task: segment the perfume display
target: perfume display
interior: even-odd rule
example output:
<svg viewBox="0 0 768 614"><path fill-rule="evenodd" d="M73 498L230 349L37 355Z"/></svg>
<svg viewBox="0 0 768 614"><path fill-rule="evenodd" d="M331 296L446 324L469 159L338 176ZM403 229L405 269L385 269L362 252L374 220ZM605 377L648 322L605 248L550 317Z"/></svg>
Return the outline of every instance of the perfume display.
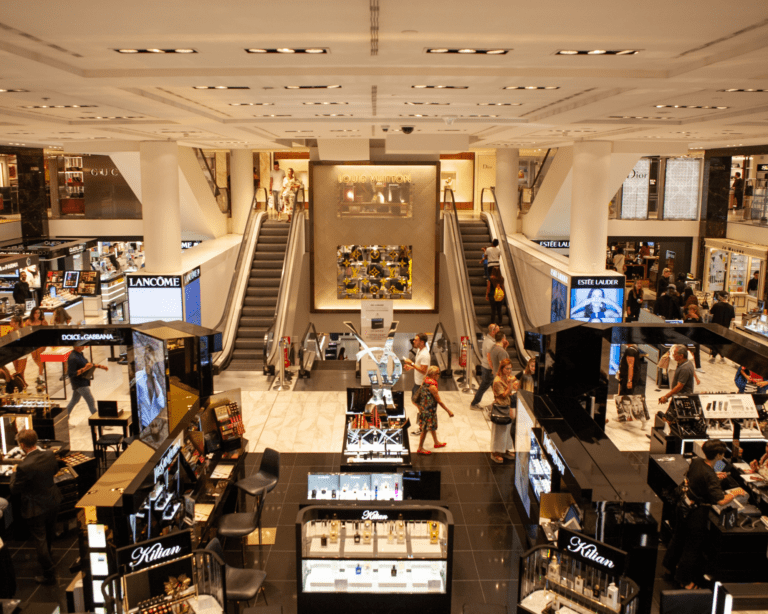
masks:
<svg viewBox="0 0 768 614"><path fill-rule="evenodd" d="M308 500L329 500L333 499L355 501L403 501L402 475L395 473L309 473L307 478Z"/></svg>
<svg viewBox="0 0 768 614"><path fill-rule="evenodd" d="M547 546L538 546L524 554L521 560L521 577L519 587L519 607L531 613L555 612L604 613L611 611L621 614L634 614L639 611L639 587L634 581L613 571L591 563L588 559L583 559Z"/></svg>

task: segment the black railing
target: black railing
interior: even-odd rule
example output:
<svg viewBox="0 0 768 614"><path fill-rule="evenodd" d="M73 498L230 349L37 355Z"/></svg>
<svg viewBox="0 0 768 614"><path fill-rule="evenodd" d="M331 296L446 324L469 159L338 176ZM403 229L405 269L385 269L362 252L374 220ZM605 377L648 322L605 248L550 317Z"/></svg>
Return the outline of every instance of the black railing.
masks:
<svg viewBox="0 0 768 614"><path fill-rule="evenodd" d="M432 338L432 343L430 347L430 364L435 364L440 367L442 377L451 377L452 373L452 360L451 341L446 330L440 321L437 322ZM439 355L437 351L439 348Z"/></svg>
<svg viewBox="0 0 768 614"><path fill-rule="evenodd" d="M202 149L198 148L194 148L195 154L204 176L221 212L226 213L230 213L230 201L228 188L220 188L216 183L214 173L209 164L207 159L204 154Z"/></svg>

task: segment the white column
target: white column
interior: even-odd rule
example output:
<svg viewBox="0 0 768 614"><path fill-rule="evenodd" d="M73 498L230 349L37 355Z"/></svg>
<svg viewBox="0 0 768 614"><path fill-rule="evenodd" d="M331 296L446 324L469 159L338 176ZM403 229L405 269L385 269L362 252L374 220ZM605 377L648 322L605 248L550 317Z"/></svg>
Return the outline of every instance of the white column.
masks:
<svg viewBox="0 0 768 614"><path fill-rule="evenodd" d="M243 234L254 195L253 172L253 155L250 149L234 149L230 151L231 195L232 202L231 207L231 232L235 234Z"/></svg>
<svg viewBox="0 0 768 614"><path fill-rule="evenodd" d="M578 142L574 144L573 177L572 183L570 265L574 272L589 274L604 274L608 231L608 208L611 197L609 183L610 158L612 151L612 143L599 141L597 142Z"/></svg>
<svg viewBox="0 0 768 614"><path fill-rule="evenodd" d="M495 190L501 217L507 234L515 234L517 230L518 204L518 181L519 159L519 149L496 149L496 175Z"/></svg>
<svg viewBox="0 0 768 614"><path fill-rule="evenodd" d="M176 142L158 141L149 141L140 143L140 156L142 207L144 234L145 266L148 273L158 274L181 273L181 217L180 208L178 146Z"/></svg>

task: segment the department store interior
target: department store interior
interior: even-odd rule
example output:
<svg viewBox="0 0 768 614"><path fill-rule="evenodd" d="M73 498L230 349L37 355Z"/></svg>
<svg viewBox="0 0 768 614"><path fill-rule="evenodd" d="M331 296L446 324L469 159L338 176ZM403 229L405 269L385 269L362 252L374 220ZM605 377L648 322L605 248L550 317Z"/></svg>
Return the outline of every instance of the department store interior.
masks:
<svg viewBox="0 0 768 614"><path fill-rule="evenodd" d="M359 609L372 613L499 614L768 613L768 75L764 61L768 20L757 4L618 2L519 4L392 2L185 3L113 2L56 9L34 0L4 6L0 100L0 599L4 613L187 614L302 614Z"/></svg>

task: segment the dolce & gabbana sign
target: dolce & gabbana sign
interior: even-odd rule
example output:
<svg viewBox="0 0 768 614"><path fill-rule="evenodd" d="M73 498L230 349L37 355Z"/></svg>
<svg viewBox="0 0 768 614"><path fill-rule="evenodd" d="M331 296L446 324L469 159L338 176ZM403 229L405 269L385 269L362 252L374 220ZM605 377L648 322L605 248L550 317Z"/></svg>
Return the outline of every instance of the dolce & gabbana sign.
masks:
<svg viewBox="0 0 768 614"><path fill-rule="evenodd" d="M182 285L180 276L170 276L136 275L134 276L128 275L128 284L129 288L176 288L180 289Z"/></svg>
<svg viewBox="0 0 768 614"><path fill-rule="evenodd" d="M191 552L191 529L172 533L123 548L117 550L117 560L118 566L124 566L131 572L137 571L174 559L182 557Z"/></svg>
<svg viewBox="0 0 768 614"><path fill-rule="evenodd" d="M562 552L566 552L572 557L583 560L593 566L613 571L620 576L624 571L626 559L626 552L613 547L577 532L561 527L558 532L558 549Z"/></svg>

